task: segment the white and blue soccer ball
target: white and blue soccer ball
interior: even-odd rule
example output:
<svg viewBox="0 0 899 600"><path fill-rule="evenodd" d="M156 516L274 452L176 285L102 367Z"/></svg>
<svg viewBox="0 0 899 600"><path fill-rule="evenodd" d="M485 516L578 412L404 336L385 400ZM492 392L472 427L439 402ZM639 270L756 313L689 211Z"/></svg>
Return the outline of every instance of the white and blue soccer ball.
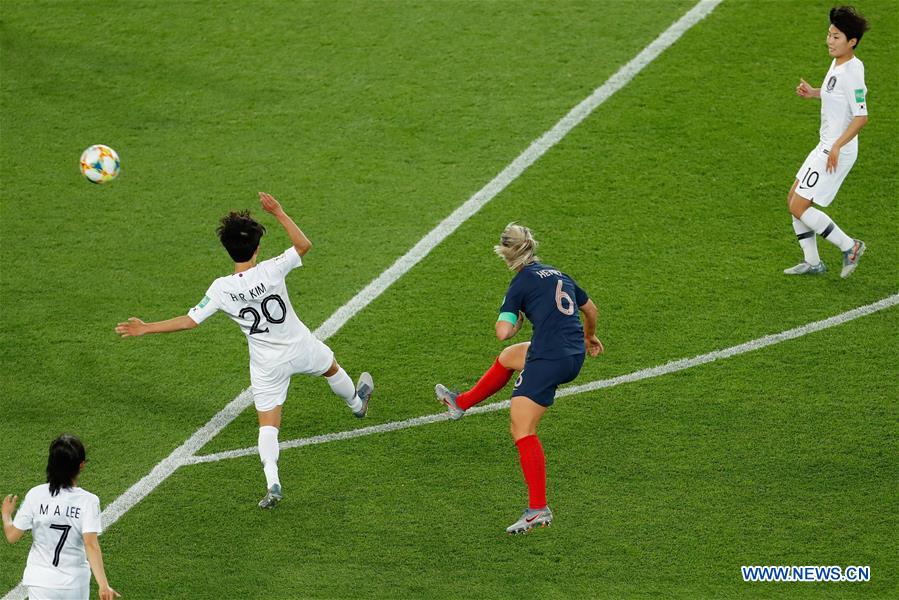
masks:
<svg viewBox="0 0 899 600"><path fill-rule="evenodd" d="M80 166L82 174L92 183L101 184L106 183L116 178L120 170L120 161L117 153L111 148L107 146L98 144L89 147L82 154L80 160Z"/></svg>

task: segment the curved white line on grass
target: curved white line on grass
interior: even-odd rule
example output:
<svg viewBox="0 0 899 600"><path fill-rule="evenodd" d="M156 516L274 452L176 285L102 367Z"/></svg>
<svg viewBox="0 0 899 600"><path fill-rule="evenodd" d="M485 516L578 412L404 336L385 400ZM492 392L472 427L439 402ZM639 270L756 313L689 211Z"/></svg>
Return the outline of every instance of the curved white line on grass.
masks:
<svg viewBox="0 0 899 600"><path fill-rule="evenodd" d="M693 26L714 10L722 0L701 0L697 4L559 121L555 126L534 142L496 177L440 223L410 250L324 322L315 332L318 339L326 340L340 329L346 322L380 295L463 223L491 200L614 93L620 89ZM244 390L202 428L104 510L102 516L104 524L107 528L160 484L200 448L213 438L251 404L252 400L248 390ZM25 597L25 589L20 585L9 592L3 600L21 599Z"/></svg>
<svg viewBox="0 0 899 600"><path fill-rule="evenodd" d="M854 309L826 319L814 322L779 333L762 337L745 343L693 357L669 362L662 365L611 378L563 388L557 391L556 398L612 387L623 384L657 377L746 353L836 326L899 304L899 294L895 294L877 302ZM449 420L448 412L430 415L358 429L286 441L279 444L282 449L294 448L349 439L404 429ZM257 454L256 446L187 458L184 464L196 464L214 462ZM470 409L467 414L477 414L506 409L511 405L507 400Z"/></svg>

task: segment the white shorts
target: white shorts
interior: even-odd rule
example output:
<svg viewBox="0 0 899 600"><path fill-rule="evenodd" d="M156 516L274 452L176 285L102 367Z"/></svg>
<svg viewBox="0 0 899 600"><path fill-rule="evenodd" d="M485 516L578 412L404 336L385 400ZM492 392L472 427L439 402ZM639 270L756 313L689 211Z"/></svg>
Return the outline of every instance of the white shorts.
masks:
<svg viewBox="0 0 899 600"><path fill-rule="evenodd" d="M256 410L262 412L269 411L283 404L286 400L291 378L294 374L304 374L316 376L322 375L332 366L334 359L333 350L312 335L309 340L303 344L303 352L297 358L271 367L251 363L250 368L251 384Z"/></svg>
<svg viewBox="0 0 899 600"><path fill-rule="evenodd" d="M828 206L834 199L841 185L854 164L857 157L857 151L841 152L839 158L836 170L832 172L827 172L826 166L830 149L820 145L811 151L795 177L798 183L794 193L823 207Z"/></svg>
<svg viewBox="0 0 899 600"><path fill-rule="evenodd" d="M89 584L82 587L65 589L34 586L27 586L29 600L89 600L89 595L90 589Z"/></svg>

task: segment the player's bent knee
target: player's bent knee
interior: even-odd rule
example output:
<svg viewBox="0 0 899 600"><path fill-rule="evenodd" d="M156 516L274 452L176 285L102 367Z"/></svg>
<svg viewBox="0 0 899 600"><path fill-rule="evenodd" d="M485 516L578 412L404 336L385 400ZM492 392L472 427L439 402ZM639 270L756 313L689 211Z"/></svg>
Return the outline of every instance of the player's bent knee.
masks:
<svg viewBox="0 0 899 600"><path fill-rule="evenodd" d="M528 428L518 429L513 426L510 429L510 433L512 438L514 442L518 442L521 439L532 435L536 435L536 428Z"/></svg>
<svg viewBox="0 0 899 600"><path fill-rule="evenodd" d="M512 421L510 425L510 435L516 443L519 439L536 434L536 426L532 423L519 423Z"/></svg>
<svg viewBox="0 0 899 600"><path fill-rule="evenodd" d="M340 367L336 360L334 360L329 368L323 375L326 377L330 377L334 375L339 371Z"/></svg>
<svg viewBox="0 0 899 600"><path fill-rule="evenodd" d="M502 350L498 358L501 365L508 369L519 371L523 369L530 343L528 341L510 346Z"/></svg>
<svg viewBox="0 0 899 600"><path fill-rule="evenodd" d="M507 368L512 368L510 365L512 355L511 346L503 349L499 355L498 359L501 365Z"/></svg>
<svg viewBox="0 0 899 600"><path fill-rule="evenodd" d="M800 218L811 204L811 202L794 194L793 193L788 205L790 213L799 220Z"/></svg>

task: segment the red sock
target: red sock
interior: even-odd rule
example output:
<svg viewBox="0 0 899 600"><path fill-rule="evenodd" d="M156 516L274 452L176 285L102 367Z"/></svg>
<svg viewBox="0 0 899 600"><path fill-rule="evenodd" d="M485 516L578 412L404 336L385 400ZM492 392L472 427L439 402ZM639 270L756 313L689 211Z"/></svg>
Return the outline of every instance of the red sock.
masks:
<svg viewBox="0 0 899 600"><path fill-rule="evenodd" d="M507 384L514 371L509 369L500 364L498 357L493 364L470 390L460 393L456 398L457 405L464 410L466 410L502 389Z"/></svg>
<svg viewBox="0 0 899 600"><path fill-rule="evenodd" d="M529 490L529 509L541 509L547 507L546 494L546 477L545 458L539 438L535 435L530 435L517 440L516 445L519 453L522 471Z"/></svg>

